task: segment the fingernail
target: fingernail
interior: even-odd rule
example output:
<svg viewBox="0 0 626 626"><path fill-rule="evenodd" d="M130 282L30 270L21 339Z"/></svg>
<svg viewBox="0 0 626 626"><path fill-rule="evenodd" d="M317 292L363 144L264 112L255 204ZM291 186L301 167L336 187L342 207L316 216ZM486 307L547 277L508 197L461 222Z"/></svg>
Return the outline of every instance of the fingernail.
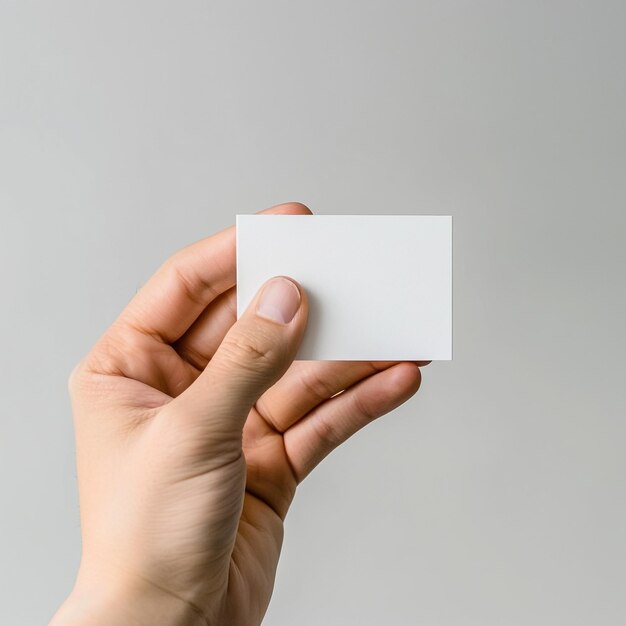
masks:
<svg viewBox="0 0 626 626"><path fill-rule="evenodd" d="M292 320L300 306L301 299L299 290L293 282L284 278L274 278L266 284L259 299L256 310L256 314L261 317L283 324L287 324Z"/></svg>

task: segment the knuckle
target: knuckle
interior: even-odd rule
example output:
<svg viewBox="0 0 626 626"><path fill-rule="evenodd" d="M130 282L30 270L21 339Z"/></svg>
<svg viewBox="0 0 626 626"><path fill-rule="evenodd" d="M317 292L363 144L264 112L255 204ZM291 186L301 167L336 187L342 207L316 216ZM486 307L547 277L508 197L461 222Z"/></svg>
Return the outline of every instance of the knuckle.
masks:
<svg viewBox="0 0 626 626"><path fill-rule="evenodd" d="M336 424L330 418L319 416L319 419L314 419L311 423L316 436L323 444L326 449L334 449L343 442Z"/></svg>
<svg viewBox="0 0 626 626"><path fill-rule="evenodd" d="M226 337L222 343L221 348L222 354L226 361L240 367L254 369L261 368L273 362L274 360L274 349L265 337L259 335L248 331L240 331L232 336Z"/></svg>
<svg viewBox="0 0 626 626"><path fill-rule="evenodd" d="M312 395L314 399L319 401L327 399L333 396L338 390L331 380L323 377L317 372L313 371L309 371L301 377L301 382L304 388Z"/></svg>
<svg viewBox="0 0 626 626"><path fill-rule="evenodd" d="M207 302L219 295L213 284L204 279L201 273L196 272L190 264L184 252L180 251L168 260L165 265L168 270L171 274L173 282L178 285L188 299L195 304L205 306Z"/></svg>
<svg viewBox="0 0 626 626"><path fill-rule="evenodd" d="M352 399L354 410L354 412L359 418L367 423L371 422L379 416L379 412L362 397L359 393L355 393Z"/></svg>
<svg viewBox="0 0 626 626"><path fill-rule="evenodd" d="M109 375L133 377L133 372L142 355L149 354L152 341L152 337L127 326L120 325L116 328L111 330L102 337L90 352L88 361L89 369L98 373Z"/></svg>
<svg viewBox="0 0 626 626"><path fill-rule="evenodd" d="M114 376L126 375L132 355L139 354L144 347L142 338L135 333L127 332L117 336L112 333L105 333L92 348L71 370L67 379L67 388L71 396L98 385L97 378L98 374Z"/></svg>

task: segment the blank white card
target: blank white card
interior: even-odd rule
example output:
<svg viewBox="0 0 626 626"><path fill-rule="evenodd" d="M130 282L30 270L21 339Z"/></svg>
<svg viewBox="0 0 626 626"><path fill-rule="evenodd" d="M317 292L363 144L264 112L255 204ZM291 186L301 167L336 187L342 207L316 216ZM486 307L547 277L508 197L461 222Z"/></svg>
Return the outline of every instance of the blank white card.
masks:
<svg viewBox="0 0 626 626"><path fill-rule="evenodd" d="M450 360L452 356L452 217L416 215L387 216L369 215L237 215L237 315L241 314L264 282L273 276L282 275L294 278L306 290L309 300L309 314L306 332L296 358L320 360Z"/></svg>

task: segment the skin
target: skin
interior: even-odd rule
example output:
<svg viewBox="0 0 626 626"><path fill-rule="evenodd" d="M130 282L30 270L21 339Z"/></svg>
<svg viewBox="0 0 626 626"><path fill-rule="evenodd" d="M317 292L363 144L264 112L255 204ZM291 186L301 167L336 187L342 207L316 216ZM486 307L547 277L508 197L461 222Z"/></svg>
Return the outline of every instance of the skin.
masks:
<svg viewBox="0 0 626 626"><path fill-rule="evenodd" d="M421 362L318 362L293 360L306 326L307 295L299 284L300 305L292 321L284 324L257 315L259 294L237 322L235 304L235 232L233 227L181 249L161 266L72 372L68 383L74 414L83 552L75 586L50 623L54 626L89 624L252 626L261 623L271 597L283 536L283 522L299 484L327 454L365 425L403 403L419 389ZM309 209L298 202L275 206L263 213L310 214Z"/></svg>

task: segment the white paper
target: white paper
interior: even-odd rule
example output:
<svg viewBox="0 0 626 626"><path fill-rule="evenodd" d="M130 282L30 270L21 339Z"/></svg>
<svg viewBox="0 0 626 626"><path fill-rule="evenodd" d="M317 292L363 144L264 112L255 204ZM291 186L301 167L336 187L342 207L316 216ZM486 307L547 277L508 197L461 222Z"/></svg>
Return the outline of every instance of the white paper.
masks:
<svg viewBox="0 0 626 626"><path fill-rule="evenodd" d="M319 360L450 360L452 356L452 217L416 215L387 216L361 215L237 215L237 315L241 315L260 287L270 277L278 275L290 276L300 283L309 297L309 314L306 332L296 358Z"/></svg>

